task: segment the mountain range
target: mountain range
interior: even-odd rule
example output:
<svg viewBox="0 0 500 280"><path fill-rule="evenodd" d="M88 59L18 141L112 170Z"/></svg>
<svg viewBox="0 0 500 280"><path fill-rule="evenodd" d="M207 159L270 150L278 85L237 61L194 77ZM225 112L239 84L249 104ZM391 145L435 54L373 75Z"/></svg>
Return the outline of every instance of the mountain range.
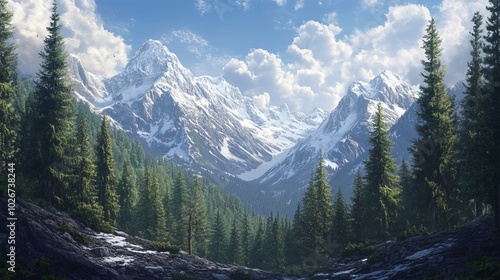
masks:
<svg viewBox="0 0 500 280"><path fill-rule="evenodd" d="M345 197L350 197L350 189L355 172L362 166L369 148L368 141L371 125L377 106L381 104L386 122L391 129L391 138L395 143L393 154L397 159L408 158L407 150L414 136L415 108L414 104L419 95L419 87L410 85L388 70L383 72L370 81L352 83L347 92L333 111L329 113L319 108L308 114L291 111L286 104L279 107L259 108L250 97L243 95L237 87L231 85L221 77L195 76L183 66L177 57L158 41L148 40L136 53L122 72L110 78L104 78L86 71L76 56L69 56L69 75L74 84L76 98L88 104L95 113L107 115L114 126L127 132L132 137L140 140L151 154L169 159L181 165L200 172L243 196L242 200L252 204L252 200L267 201L260 211L271 211L279 205L288 215L293 211L307 184L310 173L318 161L318 156L322 152L334 189L342 187Z"/></svg>

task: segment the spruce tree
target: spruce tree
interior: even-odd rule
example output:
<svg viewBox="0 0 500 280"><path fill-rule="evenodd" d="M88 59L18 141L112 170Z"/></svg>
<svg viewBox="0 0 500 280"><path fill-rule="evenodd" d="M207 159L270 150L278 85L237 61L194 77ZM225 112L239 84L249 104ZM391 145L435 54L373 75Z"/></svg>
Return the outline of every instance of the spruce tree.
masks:
<svg viewBox="0 0 500 280"><path fill-rule="evenodd" d="M121 178L117 186L117 193L119 200L118 200L120 208L119 215L117 223L118 228L124 231L129 232L132 228L133 215L134 211L136 194L136 186L135 184L136 180L133 171L133 169L129 162L125 161L123 165ZM160 206L163 208L163 205Z"/></svg>
<svg viewBox="0 0 500 280"><path fill-rule="evenodd" d="M224 262L227 260L226 255L227 250L226 249L227 243L226 238L226 231L225 226L219 211L218 211L216 215L215 219L212 225L212 233L210 241L209 251L210 259L217 262Z"/></svg>
<svg viewBox="0 0 500 280"><path fill-rule="evenodd" d="M251 227L249 214L247 210L245 210L244 216L242 222L241 228L242 230L241 242L242 248L242 264L245 265L249 265L249 260L251 249L251 243L253 235L252 231L252 227Z"/></svg>
<svg viewBox="0 0 500 280"><path fill-rule="evenodd" d="M441 58L441 39L433 17L429 23L423 41L426 59L422 61L424 70L422 74L424 81L420 87L422 94L418 100L418 121L416 128L419 137L413 141L411 150L413 162L414 183L419 192L415 198L425 203L423 207L416 211L426 213L423 223L433 231L438 230L438 224L442 228L452 225L449 214L449 207L457 191L454 185L456 155L454 143L457 139L455 110L452 98L448 96L444 81L445 70Z"/></svg>
<svg viewBox="0 0 500 280"><path fill-rule="evenodd" d="M353 193L351 200L350 215L350 219L351 223L350 228L352 232L351 237L349 241L353 243L362 243L365 239L365 233L366 231L364 222L365 210L365 189L364 184L363 177L360 171L358 170L355 176L353 184L354 188Z"/></svg>
<svg viewBox="0 0 500 280"><path fill-rule="evenodd" d="M171 201L171 208L174 220L176 221L176 227L173 238L174 238L176 244L182 247L187 246L187 241L186 234L187 230L185 221L183 223L183 217L185 217L186 210L187 194L187 188L185 179L183 174L181 170L178 170L175 176L173 185Z"/></svg>
<svg viewBox="0 0 500 280"><path fill-rule="evenodd" d="M413 180L411 172L405 160L403 159L398 173L400 180L399 184L401 191L401 200L402 208L401 223L403 228L407 228L410 226L414 226L418 225L417 220L418 222L418 214L417 209L421 209L416 204L421 202L415 200L417 192L414 188Z"/></svg>
<svg viewBox="0 0 500 280"><path fill-rule="evenodd" d="M395 173L396 166L390 152L393 143L388 139L389 129L384 122L382 108L379 102L376 114L374 118L372 132L369 140L370 144L370 148L368 153L369 159L365 162L366 176L366 184L365 188L366 196L365 213L364 217L367 228L366 237L369 239L380 240L389 237L389 227L395 222L391 217L396 214L389 211L395 211L394 198L394 190L397 180Z"/></svg>
<svg viewBox="0 0 500 280"><path fill-rule="evenodd" d="M490 13L487 19L486 24L487 35L485 37L485 45L483 49L484 55L484 65L485 95L481 103L481 111L484 112L484 117L478 126L478 141L482 148L480 152L483 157L483 169L484 190L488 198L488 203L492 204L495 214L495 224L497 229L500 229L500 139L500 124L497 119L500 114L500 11L500 0L490 0L487 9Z"/></svg>
<svg viewBox="0 0 500 280"><path fill-rule="evenodd" d="M302 216L302 209L300 201L297 206L296 210L294 214L291 233L292 237L292 242L287 251L288 262L292 264L298 264L301 259L305 257L304 249L302 246L303 243L302 238L304 238L304 234L302 232L303 227Z"/></svg>
<svg viewBox="0 0 500 280"><path fill-rule="evenodd" d="M62 205L65 199L65 193L71 180L72 164L75 160L71 157L73 153L71 145L73 141L74 113L72 109L71 86L67 80L66 60L67 56L64 50L63 38L60 32L61 26L56 2L54 0L53 4L50 24L47 28L49 34L44 40L44 49L40 54L42 59L41 68L37 75L33 102L29 110L32 120L28 128L32 130L28 133L30 146L25 148L23 161L29 161L30 165L26 166L24 174L32 181L35 195L57 205Z"/></svg>
<svg viewBox="0 0 500 280"><path fill-rule="evenodd" d="M333 226L333 231L332 229L334 239L342 249L348 243L349 233L349 219L348 215L349 215L348 209L341 191L340 186L335 197L334 209Z"/></svg>
<svg viewBox="0 0 500 280"><path fill-rule="evenodd" d="M150 197L149 204L151 209L149 213L151 218L150 230L153 235L151 239L158 240L165 240L166 224L166 219L162 201L162 197L160 192L160 188L158 178L155 173L155 170L150 170L147 181L149 192Z"/></svg>
<svg viewBox="0 0 500 280"><path fill-rule="evenodd" d="M236 219L234 219L231 227L228 246L227 250L227 254L229 259L228 261L233 264L236 264L241 265L242 263L243 247L242 249L241 238L240 229Z"/></svg>
<svg viewBox="0 0 500 280"><path fill-rule="evenodd" d="M252 249L250 255L250 260L249 262L251 267L263 267L265 263L264 264L265 252L266 248L265 247L265 240L266 228L263 219L259 219L259 223L258 226L253 243Z"/></svg>
<svg viewBox="0 0 500 280"><path fill-rule="evenodd" d="M97 202L96 190L95 185L96 167L94 162L95 160L95 156L90 141L88 123L84 116L79 116L77 123L76 148L76 167L75 171L76 177L76 181L74 184L74 197L75 203L82 203L91 205Z"/></svg>
<svg viewBox="0 0 500 280"><path fill-rule="evenodd" d="M118 197L116 191L116 185L115 164L113 156L109 124L105 115L102 119L100 133L98 136L96 151L97 149L97 180L98 202L103 208L104 220L113 224L115 223L119 212Z"/></svg>
<svg viewBox="0 0 500 280"><path fill-rule="evenodd" d="M320 155L318 165L315 171L311 176L310 182L307 188L302 202L301 233L302 235L300 239L302 243L301 246L307 251L303 252L309 257L317 256L319 254L325 255L327 252L320 247L321 243L331 238L331 232L333 213L331 188L329 184L324 164L322 155Z"/></svg>
<svg viewBox="0 0 500 280"><path fill-rule="evenodd" d="M0 0L0 168L1 180L0 184L4 184L8 181L2 177L7 173L7 164L11 162L15 152L16 128L16 124L14 116L14 110L11 103L15 92L14 82L16 78L16 62L15 46L11 41L13 34L11 22L13 15L11 11L7 9L7 0Z"/></svg>
<svg viewBox="0 0 500 280"><path fill-rule="evenodd" d="M203 193L201 179L197 176L195 176L194 181L194 185L190 192L189 199L186 201L184 218L186 226L188 253L191 254L200 252L204 252L205 239L207 223L206 220L206 207L205 198Z"/></svg>
<svg viewBox="0 0 500 280"><path fill-rule="evenodd" d="M482 15L477 11L473 17L472 22L474 23L473 32L470 33L472 37L470 41L472 49L470 53L472 59L468 64L465 86L464 97L461 103L462 109L462 116L460 124L460 136L459 141L461 149L462 171L461 182L466 190L474 200L476 207L476 216L482 215L482 206L486 196L485 187L483 178L487 176L484 172L483 159L485 152L480 143L479 127L484 118L483 104L484 92L483 62L482 51L484 44L481 27L483 19Z"/></svg>

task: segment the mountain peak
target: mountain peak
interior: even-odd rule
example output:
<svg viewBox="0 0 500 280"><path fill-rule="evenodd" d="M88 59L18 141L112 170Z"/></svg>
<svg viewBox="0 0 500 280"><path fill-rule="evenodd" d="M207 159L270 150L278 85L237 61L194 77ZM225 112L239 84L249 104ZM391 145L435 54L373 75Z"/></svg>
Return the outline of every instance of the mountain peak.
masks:
<svg viewBox="0 0 500 280"><path fill-rule="evenodd" d="M151 40L146 41L136 53L135 55L128 64L125 71L130 71L137 72L141 74L141 76L156 76L162 74L167 71L170 65L174 64L179 65L180 63L177 57L174 53L170 52L168 48L159 41L149 39Z"/></svg>

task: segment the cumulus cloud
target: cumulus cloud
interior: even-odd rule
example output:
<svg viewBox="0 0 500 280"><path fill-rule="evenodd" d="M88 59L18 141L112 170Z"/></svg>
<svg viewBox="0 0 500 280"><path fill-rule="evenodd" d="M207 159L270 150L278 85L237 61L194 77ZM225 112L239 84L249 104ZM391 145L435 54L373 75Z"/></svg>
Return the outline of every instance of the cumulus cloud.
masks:
<svg viewBox="0 0 500 280"><path fill-rule="evenodd" d="M467 63L470 59L469 53L470 51L470 33L474 25L471 21L474 13L478 11L483 15L485 21L489 13L486 8L489 4L488 0L465 1L449 0L443 0L439 7L438 26L442 40L443 54L443 59L446 63L447 71L446 80L447 84L455 84L464 78L466 71ZM483 33L485 36L485 27L483 23Z"/></svg>
<svg viewBox="0 0 500 280"><path fill-rule="evenodd" d="M341 28L334 24L335 15L325 16L324 23L309 21L296 28L297 34L284 53L277 55L262 49L251 50L244 60L232 59L223 67L223 76L230 82L240 87L243 93L259 100L264 93L270 97L268 101L260 104L279 105L286 103L294 110L311 111L315 106L330 110L334 108L345 93L350 83L357 80L367 81L385 70L390 70L414 85L422 83L422 71L421 60L425 58L422 46L422 39L432 14L426 6L412 4L390 6L384 18L376 24L340 37ZM486 15L485 8L488 0L467 1L463 0L443 0L435 16L443 42L443 59L447 67L446 80L447 86L453 86L464 78L469 56L469 32L472 28L471 19L473 14L477 9ZM365 0L365 6L377 6L380 1Z"/></svg>
<svg viewBox="0 0 500 280"><path fill-rule="evenodd" d="M58 5L58 11L60 15L60 22L63 27L61 32L65 39L65 45L66 51L79 57L86 68L91 72L105 76L111 76L124 67L128 60L127 56L130 48L124 41L122 37L116 35L106 30L96 13L96 5L94 0L73 1L69 0L59 0ZM47 34L46 28L49 24L52 2L43 0L8 0L8 6L13 12L14 39L17 45L18 57L18 65L21 73L31 75L37 72L41 60L38 54L43 48L43 40Z"/></svg>

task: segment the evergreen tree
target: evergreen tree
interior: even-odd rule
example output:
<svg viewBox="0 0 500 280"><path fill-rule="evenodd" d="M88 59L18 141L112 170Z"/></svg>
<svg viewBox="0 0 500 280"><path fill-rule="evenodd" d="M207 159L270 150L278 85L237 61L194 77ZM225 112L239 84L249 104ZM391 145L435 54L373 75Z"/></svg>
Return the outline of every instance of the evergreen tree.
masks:
<svg viewBox="0 0 500 280"><path fill-rule="evenodd" d="M365 188L366 196L365 213L364 217L367 228L366 237L370 239L380 240L389 237L389 228L395 221L390 218L395 215L389 211L394 209L394 188L397 182L397 178L394 173L396 169L396 166L390 152L393 143L388 139L389 129L383 119L382 107L379 102L377 111L374 118L373 127L369 141L371 146L368 153L369 159L365 162L366 176L366 184Z"/></svg>
<svg viewBox="0 0 500 280"><path fill-rule="evenodd" d="M218 210L216 217L212 226L212 233L210 241L209 251L210 259L214 261L221 262L226 262L226 242L227 244L226 237L226 231L225 226Z"/></svg>
<svg viewBox="0 0 500 280"><path fill-rule="evenodd" d="M182 222L186 212L187 190L186 182L183 174L181 170L178 170L175 176L173 185L171 203L171 208L174 220L176 221L176 228L173 236L176 244L182 247L187 246L186 233L187 231L186 224Z"/></svg>
<svg viewBox="0 0 500 280"><path fill-rule="evenodd" d="M253 236L250 221L249 212L245 211L241 226L242 230L241 242L242 248L242 264L245 265L249 265L249 259L251 250L251 246L252 236Z"/></svg>
<svg viewBox="0 0 500 280"><path fill-rule="evenodd" d="M93 204L97 202L95 184L96 168L94 161L95 156L92 149L89 136L88 121L82 116L78 117L76 143L76 157L77 165L75 170L76 177L76 181L74 184L74 191L77 193L73 194L75 200L74 204L78 203Z"/></svg>
<svg viewBox="0 0 500 280"><path fill-rule="evenodd" d="M312 176L303 199L302 204L301 232L302 236L300 239L302 243L301 246L307 251L303 252L309 257L316 256L319 254L326 254L327 252L321 249L321 243L332 237L330 236L332 224L333 213L331 188L329 184L324 164L322 155L320 155L319 163L313 175Z"/></svg>
<svg viewBox="0 0 500 280"><path fill-rule="evenodd" d="M355 177L353 185L354 185L353 196L352 194L351 203L350 213L351 223L350 228L352 232L350 242L355 243L362 243L365 239L365 231L366 231L364 223L365 196L365 190L362 173L358 170Z"/></svg>
<svg viewBox="0 0 500 280"><path fill-rule="evenodd" d="M461 149L461 159L463 163L461 181L467 191L474 199L476 206L476 216L482 215L483 210L482 206L486 196L485 188L483 179L488 175L482 172L486 170L482 160L485 155L484 151L479 141L479 127L484 117L484 113L482 103L484 96L484 87L482 50L484 46L483 38L481 29L483 18L479 12L475 12L472 21L474 23L473 32L470 33L472 37L470 41L472 49L470 53L471 55L471 60L468 64L464 95L461 105L463 109L462 112L459 141Z"/></svg>
<svg viewBox="0 0 500 280"><path fill-rule="evenodd" d="M187 235L188 253L191 254L204 251L203 248L205 245L205 234L207 225L206 224L206 207L204 195L202 190L201 181L199 177L195 175L194 181L194 185L190 192L189 198L186 203L185 210L185 215L184 217L187 231ZM199 241L195 243L193 247L193 241Z"/></svg>
<svg viewBox="0 0 500 280"><path fill-rule="evenodd" d="M34 195L61 206L65 199L65 192L69 187L71 175L71 164L74 160L71 156L73 151L70 145L75 142L73 140L74 113L72 109L72 100L70 96L71 87L66 78L66 61L67 55L64 50L63 39L60 33L61 26L59 22L59 16L56 2L54 1L52 10L50 26L46 28L50 34L44 39L44 49L40 54L42 59L41 68L37 76L32 106L29 110L31 120L28 127L31 131L27 135L31 138L26 141L31 145L25 148L23 161L30 161L29 165L24 168L23 173L32 181L35 188Z"/></svg>
<svg viewBox="0 0 500 280"><path fill-rule="evenodd" d="M413 162L414 183L420 192L415 198L425 203L425 207L416 211L423 213L427 212L424 222L432 231L436 231L439 225L443 227L449 226L453 223L450 218L449 206L457 191L454 187L454 178L456 155L454 143L457 139L454 102L447 94L444 82L444 66L441 61L441 40L433 17L429 23L423 41L423 47L425 51L426 59L422 61L424 69L422 75L425 83L420 87L422 94L418 101L418 110L417 115L419 120L416 126L418 138L414 140L411 150Z"/></svg>
<svg viewBox="0 0 500 280"><path fill-rule="evenodd" d="M409 227L410 225L415 226L417 225L418 217L417 219L418 214L416 211L421 208L416 206L416 203L422 203L415 200L417 192L414 188L413 180L412 175L404 158L399 170L400 185L401 191L401 200L402 208L401 223L403 228Z"/></svg>
<svg viewBox="0 0 500 280"><path fill-rule="evenodd" d="M348 209L341 191L340 186L335 197L334 209L333 226L333 231L332 229L334 239L342 249L347 244L349 236L349 219L348 215L349 215Z"/></svg>
<svg viewBox="0 0 500 280"><path fill-rule="evenodd" d="M16 129L16 124L14 116L14 110L12 106L11 101L15 92L15 88L14 84L16 72L16 62L15 45L10 41L13 36L13 32L11 22L13 13L7 9L7 0L0 0L0 163L1 185L5 184L8 181L2 177L7 174L7 165L13 158L15 151Z"/></svg>
<svg viewBox="0 0 500 280"><path fill-rule="evenodd" d="M290 246L287 246L286 250L288 259L288 263L295 264L299 263L300 260L305 256L304 249L302 246L303 243L302 238L304 238L304 234L302 232L303 225L302 218L302 209L300 201L297 206L296 210L294 214L291 235L291 242Z"/></svg>
<svg viewBox="0 0 500 280"><path fill-rule="evenodd" d="M242 260L243 250L241 242L241 239L240 230L236 219L234 219L232 225L230 233L228 248L227 254L229 259L229 262L233 264L238 264L238 265L242 264Z"/></svg>
<svg viewBox="0 0 500 280"><path fill-rule="evenodd" d="M137 206L136 219L137 221L136 226L139 234L148 239L163 241L167 239L165 235L166 231L166 219L162 201L158 179L155 172L153 164L148 164L144 176L143 183L141 189L141 195Z"/></svg>
<svg viewBox="0 0 500 280"><path fill-rule="evenodd" d="M105 115L102 119L100 134L98 135L97 148L97 178L98 202L103 208L104 220L113 224L115 223L119 212L118 197L116 191L116 179L114 167L115 163L113 158L112 147L109 124Z"/></svg>
<svg viewBox="0 0 500 280"><path fill-rule="evenodd" d="M250 254L250 265L253 267L262 267L265 265L264 260L266 251L265 244L265 236L266 230L265 225L262 219L259 219L259 223L258 226L254 240L252 250Z"/></svg>
<svg viewBox="0 0 500 280"><path fill-rule="evenodd" d="M500 0L490 0L487 10L491 13L486 22L487 35L485 37L485 45L483 49L484 55L484 65L485 95L481 103L481 111L484 112L484 117L478 126L478 141L481 147L480 156L484 156L482 167L484 167L482 180L484 180L484 188L483 192L487 194L488 202L492 204L495 214L495 224L497 229L500 229L500 139L500 124L497 119L500 114L500 14Z"/></svg>
<svg viewBox="0 0 500 280"><path fill-rule="evenodd" d="M117 186L117 194L119 198L119 207L120 205L119 217L117 223L118 228L124 231L129 232L132 228L132 224L135 204L136 196L136 187L135 183L136 181L135 177L133 173L133 169L129 162L124 162L123 165L121 178ZM163 208L163 205L160 207Z"/></svg>

